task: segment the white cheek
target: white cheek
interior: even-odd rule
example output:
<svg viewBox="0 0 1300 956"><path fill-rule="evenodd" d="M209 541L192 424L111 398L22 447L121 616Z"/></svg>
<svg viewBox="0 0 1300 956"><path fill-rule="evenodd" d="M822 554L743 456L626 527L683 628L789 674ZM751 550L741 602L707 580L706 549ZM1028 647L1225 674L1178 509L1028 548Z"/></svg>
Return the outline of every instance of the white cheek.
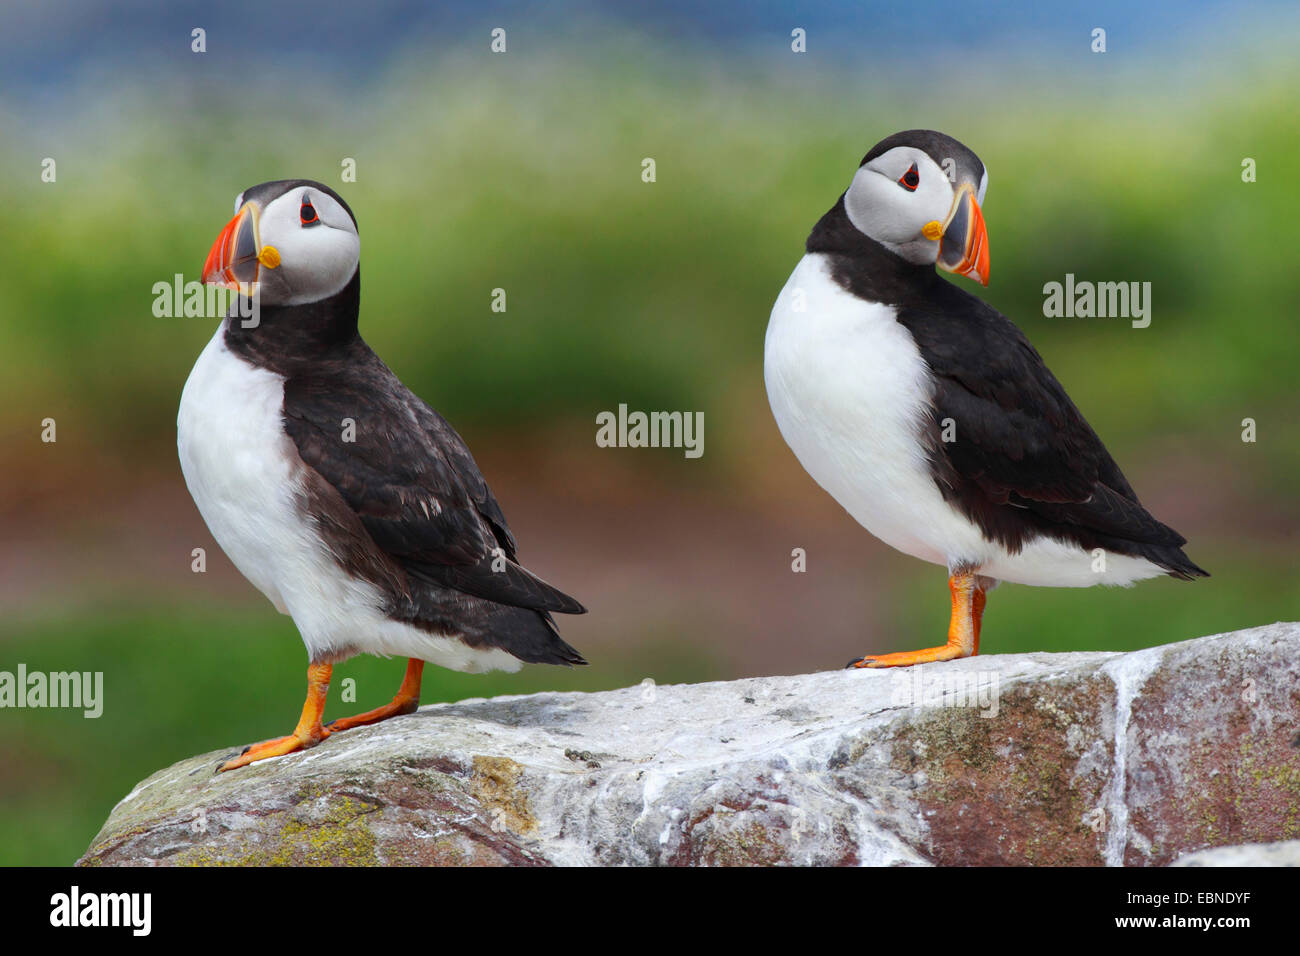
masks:
<svg viewBox="0 0 1300 956"><path fill-rule="evenodd" d="M921 237L921 230L930 220L945 221L951 205L952 190L946 179L937 173L924 178L916 191L910 192L882 175L863 168L856 175L845 198L846 210L850 220L859 231L892 247L913 243Z"/></svg>
<svg viewBox="0 0 1300 956"><path fill-rule="evenodd" d="M925 221L917 207L917 196L876 173L863 169L856 176L846 197L846 211L850 220L857 229L872 238L889 243L902 243L914 238Z"/></svg>
<svg viewBox="0 0 1300 956"><path fill-rule="evenodd" d="M278 277L286 296L284 301L289 305L321 300L335 294L345 287L356 270L359 259L359 236L323 226L299 230L299 235L284 239L278 248L281 258Z"/></svg>

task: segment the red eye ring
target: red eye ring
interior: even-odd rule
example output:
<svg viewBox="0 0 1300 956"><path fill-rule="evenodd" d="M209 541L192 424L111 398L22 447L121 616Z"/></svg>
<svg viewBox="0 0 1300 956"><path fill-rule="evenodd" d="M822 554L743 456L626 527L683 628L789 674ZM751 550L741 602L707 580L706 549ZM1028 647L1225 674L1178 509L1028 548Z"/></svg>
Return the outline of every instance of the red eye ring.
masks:
<svg viewBox="0 0 1300 956"><path fill-rule="evenodd" d="M914 162L898 181L901 186L911 192L915 191L919 185L919 172L916 164Z"/></svg>
<svg viewBox="0 0 1300 956"><path fill-rule="evenodd" d="M300 211L300 221L303 226L314 224L320 221L316 211L309 198L304 195Z"/></svg>

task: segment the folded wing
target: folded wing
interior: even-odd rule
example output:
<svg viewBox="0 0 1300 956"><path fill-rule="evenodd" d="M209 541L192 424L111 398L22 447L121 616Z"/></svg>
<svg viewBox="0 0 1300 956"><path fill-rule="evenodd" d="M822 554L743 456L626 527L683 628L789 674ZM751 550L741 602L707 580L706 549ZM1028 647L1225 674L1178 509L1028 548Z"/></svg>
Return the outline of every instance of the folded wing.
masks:
<svg viewBox="0 0 1300 956"><path fill-rule="evenodd" d="M284 415L286 429L304 462L320 474L354 511L376 545L395 560L415 583L423 581L507 605L545 612L584 613L583 605L529 572L516 561L516 545L504 517L463 440L443 418L411 392L367 347L363 357L292 376L285 384Z"/></svg>

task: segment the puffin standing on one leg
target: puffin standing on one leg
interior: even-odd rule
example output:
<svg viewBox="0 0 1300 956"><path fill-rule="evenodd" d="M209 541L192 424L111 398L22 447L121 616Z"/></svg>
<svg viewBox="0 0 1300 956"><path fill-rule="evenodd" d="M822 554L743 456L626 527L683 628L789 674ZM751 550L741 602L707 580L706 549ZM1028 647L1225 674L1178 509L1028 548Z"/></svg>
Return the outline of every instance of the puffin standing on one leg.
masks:
<svg viewBox="0 0 1300 956"><path fill-rule="evenodd" d="M848 189L814 227L802 258L775 303L765 337L765 379L770 405L782 435L810 475L870 532L899 551L948 567L952 607L947 644L923 650L864 657L848 666L887 667L953 659L977 654L986 592L1000 581L1059 587L1124 584L1163 574L1187 580L1208 575L1180 550L1186 539L1147 513L1109 453L1021 331L993 308L939 276L934 266L988 283L988 242L981 208L988 177L983 163L965 145L937 131L913 130L892 135L868 151Z"/></svg>
<svg viewBox="0 0 1300 956"><path fill-rule="evenodd" d="M585 613L583 606L517 564L514 536L464 442L443 418L405 387L358 335L360 242L354 215L339 195L321 183L291 179L253 186L235 200L236 215L220 234L204 266L202 280L241 292L245 309L232 309L195 364L182 394L178 420L178 451L186 483L209 529L234 564L280 611L292 617L309 651L308 694L294 733L251 746L221 767L223 771L316 745L331 733L416 710L424 661L461 671L517 670L523 662L585 664L581 654L559 637L550 612ZM391 704L323 727L321 721L333 663L362 652L410 657L403 684ZM261 309L251 320L242 318L253 295Z"/></svg>

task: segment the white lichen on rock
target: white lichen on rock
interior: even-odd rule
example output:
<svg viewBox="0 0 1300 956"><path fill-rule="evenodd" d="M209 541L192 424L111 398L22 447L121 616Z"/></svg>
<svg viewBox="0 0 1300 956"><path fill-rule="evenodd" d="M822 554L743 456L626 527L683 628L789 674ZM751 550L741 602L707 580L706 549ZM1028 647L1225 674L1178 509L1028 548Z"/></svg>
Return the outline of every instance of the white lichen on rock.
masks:
<svg viewBox="0 0 1300 956"><path fill-rule="evenodd" d="M594 693L542 694L426 706L415 714L333 736L313 750L214 775L223 752L184 760L141 783L119 803L81 862L88 864L341 864L690 865L1163 864L1205 847L1300 837L1300 696L1300 625L1279 624L1137 652L985 656L924 667L921 672L847 671ZM944 693L924 694L921 706L899 701L903 681L940 683ZM996 699L950 692L965 679L973 687L996 687Z"/></svg>

